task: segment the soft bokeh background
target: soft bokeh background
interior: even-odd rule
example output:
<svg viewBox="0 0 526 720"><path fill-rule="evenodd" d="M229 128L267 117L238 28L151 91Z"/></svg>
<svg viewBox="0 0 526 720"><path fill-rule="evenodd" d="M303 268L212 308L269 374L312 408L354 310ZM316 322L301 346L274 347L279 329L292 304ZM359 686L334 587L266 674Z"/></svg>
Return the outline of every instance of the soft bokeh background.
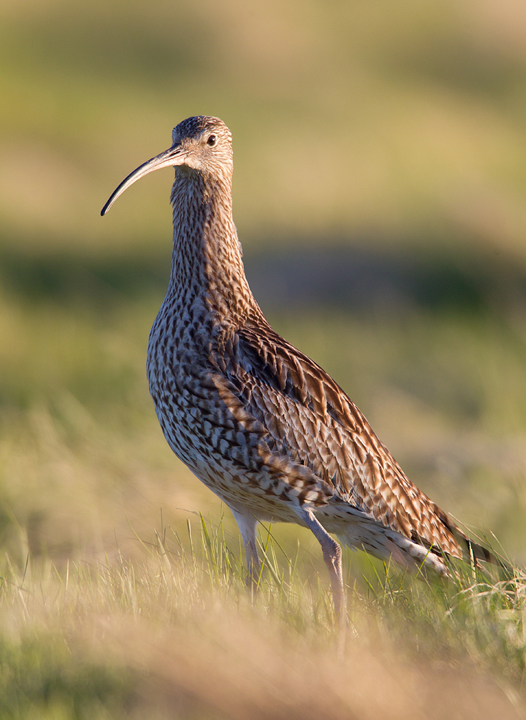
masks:
<svg viewBox="0 0 526 720"><path fill-rule="evenodd" d="M274 327L330 371L358 404L410 477L446 510L480 532L493 532L515 561L526 562L526 6L523 0L338 0L202 1L179 0L67 2L63 0L2 0L0 16L0 541L12 559L23 565L28 551L60 564L76 557L133 556L161 524L179 526L199 510L218 519L220 503L174 458L163 440L148 394L144 370L147 335L166 288L171 241L170 170L156 173L131 188L103 220L98 213L112 190L133 168L170 145L172 126L191 114L219 115L234 132L234 210L252 289ZM286 544L300 538L306 563L319 561L315 540L298 528L276 530ZM235 546L238 541L233 523L224 515Z"/></svg>
<svg viewBox="0 0 526 720"><path fill-rule="evenodd" d="M215 498L199 487L165 447L149 400L143 371L147 333L165 290L170 252L169 170L150 176L125 194L105 219L97 214L110 192L129 171L170 144L172 126L192 113L222 116L233 131L235 144L235 216L254 293L276 328L326 367L359 405L410 476L447 509L475 527L495 533L514 558L525 559L526 457L526 203L526 6L519 0L444 2L295 2L109 2L16 1L1 7L0 209L2 486L0 498L6 534L19 525L28 530L31 549L58 552L104 542L126 523L151 525L161 508L171 520L179 507L219 512Z"/></svg>

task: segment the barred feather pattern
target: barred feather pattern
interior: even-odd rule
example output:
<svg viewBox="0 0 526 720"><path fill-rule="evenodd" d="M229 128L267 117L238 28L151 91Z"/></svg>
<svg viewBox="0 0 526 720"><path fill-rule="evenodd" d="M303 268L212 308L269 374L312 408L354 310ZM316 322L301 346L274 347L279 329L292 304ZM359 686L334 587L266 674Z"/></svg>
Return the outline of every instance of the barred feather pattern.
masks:
<svg viewBox="0 0 526 720"><path fill-rule="evenodd" d="M459 558L467 553L481 560L491 559L487 550L468 539L443 511L407 478L400 466L372 430L364 416L347 395L323 369L277 334L269 325L250 291L244 272L241 251L232 215L231 186L233 168L231 134L220 119L202 116L184 121L174 129L173 140L188 151L186 163L175 167L175 179L171 196L174 229L172 263L168 290L149 337L147 368L150 390L164 435L175 454L215 493L240 516L299 523L298 508L309 508L327 532L336 534L345 544L406 565L423 563L446 574L442 553ZM213 135L215 147L207 140Z"/></svg>

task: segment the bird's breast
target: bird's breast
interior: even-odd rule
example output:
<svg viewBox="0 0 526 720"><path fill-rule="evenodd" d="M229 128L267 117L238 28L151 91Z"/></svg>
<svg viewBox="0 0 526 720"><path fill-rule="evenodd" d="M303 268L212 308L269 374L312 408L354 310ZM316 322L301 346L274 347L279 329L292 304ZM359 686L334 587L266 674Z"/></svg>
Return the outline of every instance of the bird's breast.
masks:
<svg viewBox="0 0 526 720"><path fill-rule="evenodd" d="M195 471L198 464L202 464L203 458L213 446L213 433L219 433L226 422L219 394L211 379L210 345L214 332L214 323L202 302L178 305L165 301L159 312L150 332L147 356L147 372L150 390L161 427L170 446L179 458Z"/></svg>

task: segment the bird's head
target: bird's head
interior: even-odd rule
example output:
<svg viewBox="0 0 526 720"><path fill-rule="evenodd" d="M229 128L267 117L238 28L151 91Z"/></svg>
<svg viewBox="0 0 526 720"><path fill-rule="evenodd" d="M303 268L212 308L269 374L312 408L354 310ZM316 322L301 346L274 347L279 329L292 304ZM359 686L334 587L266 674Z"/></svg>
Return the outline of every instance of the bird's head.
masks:
<svg viewBox="0 0 526 720"><path fill-rule="evenodd" d="M120 195L138 179L153 171L166 167L174 167L184 173L198 173L202 175L215 175L231 177L233 165L232 146L232 136L226 125L219 118L204 116L196 116L188 118L177 125L173 130L172 136L173 144L169 149L152 158L138 167L124 179L112 194L101 211L101 215L105 214Z"/></svg>

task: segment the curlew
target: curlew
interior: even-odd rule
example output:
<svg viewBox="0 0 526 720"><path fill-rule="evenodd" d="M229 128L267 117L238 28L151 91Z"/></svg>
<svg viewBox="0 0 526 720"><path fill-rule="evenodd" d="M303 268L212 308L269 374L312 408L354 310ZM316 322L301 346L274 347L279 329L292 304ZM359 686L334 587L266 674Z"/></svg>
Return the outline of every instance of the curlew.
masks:
<svg viewBox="0 0 526 720"><path fill-rule="evenodd" d="M169 166L176 170L170 199L173 207L173 251L168 291L149 335L146 372L157 416L169 446L197 477L230 507L239 527L245 548L249 577L256 577L260 569L255 532L259 520L297 523L310 529L319 541L331 580L335 609L341 618L346 610L340 546L330 534L335 534L343 543L406 566L427 566L442 574L448 574L444 556L491 560L490 552L468 539L446 514L408 478L351 399L323 369L281 337L268 324L247 283L232 213L231 189L233 170L232 135L218 117L190 117L174 127L171 147L138 167L118 186L102 210L102 216L130 185L152 171Z"/></svg>

